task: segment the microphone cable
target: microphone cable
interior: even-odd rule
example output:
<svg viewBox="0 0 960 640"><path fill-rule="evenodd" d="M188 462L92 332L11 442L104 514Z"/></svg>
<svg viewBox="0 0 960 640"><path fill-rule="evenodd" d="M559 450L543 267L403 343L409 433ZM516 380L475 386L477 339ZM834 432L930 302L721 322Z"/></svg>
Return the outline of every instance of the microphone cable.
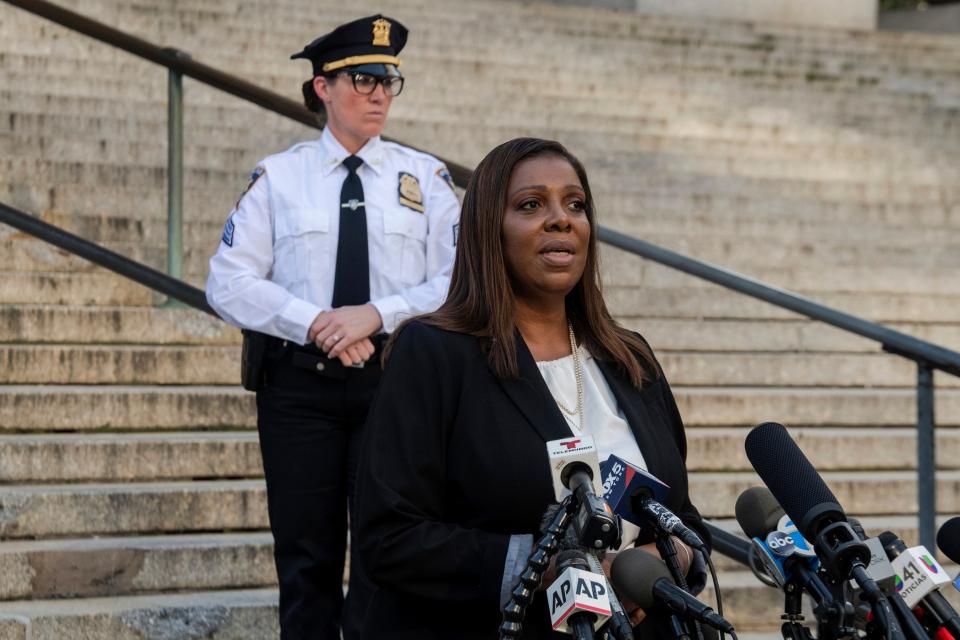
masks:
<svg viewBox="0 0 960 640"><path fill-rule="evenodd" d="M717 614L723 618L723 608L721 591L720 589L716 570L710 554L708 553L702 553L707 562L713 585L717 607ZM728 633L733 640L738 640L735 630ZM720 639L723 640L726 632L719 630Z"/></svg>

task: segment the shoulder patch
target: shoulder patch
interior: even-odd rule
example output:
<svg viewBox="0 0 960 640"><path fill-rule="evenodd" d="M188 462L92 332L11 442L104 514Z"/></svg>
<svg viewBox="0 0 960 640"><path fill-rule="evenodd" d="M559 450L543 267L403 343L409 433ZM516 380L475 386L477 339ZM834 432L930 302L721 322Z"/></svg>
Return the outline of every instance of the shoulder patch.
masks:
<svg viewBox="0 0 960 640"><path fill-rule="evenodd" d="M449 171L445 165L441 165L436 171L436 175L440 178L453 190L456 196L456 188L452 176Z"/></svg>
<svg viewBox="0 0 960 640"><path fill-rule="evenodd" d="M233 219L233 214L231 214L226 222L222 237L222 242L228 246L233 247L233 241L235 226Z"/></svg>
<svg viewBox="0 0 960 640"><path fill-rule="evenodd" d="M239 206L240 201L253 186L260 177L265 174L265 169L261 166L257 166L251 175L248 183L240 195L237 202L237 206Z"/></svg>
<svg viewBox="0 0 960 640"><path fill-rule="evenodd" d="M399 203L413 210L423 213L425 210L423 203L423 197L418 179L412 174L405 172L399 172L398 185Z"/></svg>

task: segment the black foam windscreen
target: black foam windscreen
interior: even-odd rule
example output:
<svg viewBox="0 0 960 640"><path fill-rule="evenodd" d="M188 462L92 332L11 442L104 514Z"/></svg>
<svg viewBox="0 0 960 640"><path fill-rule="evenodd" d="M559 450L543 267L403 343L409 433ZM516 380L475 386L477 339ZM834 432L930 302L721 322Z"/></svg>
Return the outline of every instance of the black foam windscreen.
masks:
<svg viewBox="0 0 960 640"><path fill-rule="evenodd" d="M889 531L884 531L877 536L889 560L893 560L907 549L905 543L895 534Z"/></svg>
<svg viewBox="0 0 960 640"><path fill-rule="evenodd" d="M818 473L791 437L783 425L769 422L755 427L748 435L745 442L746 454L752 465L780 504L807 540L816 540L820 523L831 520L845 520L845 516L837 500Z"/></svg>
<svg viewBox="0 0 960 640"><path fill-rule="evenodd" d="M558 552L556 559L557 574L559 575L568 568L571 567L586 571L590 571L589 563L583 551L572 549L568 549Z"/></svg>
<svg viewBox="0 0 960 640"><path fill-rule="evenodd" d="M634 548L618 553L612 564L610 577L612 585L617 593L632 601L640 607L645 609L653 606L656 602L653 591L655 583L663 577L673 583L670 572L662 560L644 551Z"/></svg>
<svg viewBox="0 0 960 640"><path fill-rule="evenodd" d="M769 533L777 529L780 520L786 513L768 488L764 487L753 487L746 490L738 497L735 507L736 518L741 528L748 537L757 537L762 539Z"/></svg>
<svg viewBox="0 0 960 640"><path fill-rule="evenodd" d="M937 534L937 545L940 549L952 562L960 564L960 516L950 519L942 525Z"/></svg>

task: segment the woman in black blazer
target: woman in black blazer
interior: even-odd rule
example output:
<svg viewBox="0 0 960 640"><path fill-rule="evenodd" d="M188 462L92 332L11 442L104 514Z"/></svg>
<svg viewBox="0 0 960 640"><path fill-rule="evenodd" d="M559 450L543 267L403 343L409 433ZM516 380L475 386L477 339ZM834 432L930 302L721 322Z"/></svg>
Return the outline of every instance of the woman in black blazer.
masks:
<svg viewBox="0 0 960 640"><path fill-rule="evenodd" d="M584 432L604 440L608 422L585 424L584 416L599 416L597 405L609 405L623 434L614 447L638 449L648 471L672 487L665 504L709 541L709 536L688 496L684 429L667 381L645 340L614 323L601 297L594 209L585 172L579 162L557 142L521 138L496 147L478 166L464 198L456 257L449 296L439 311L415 319L396 332L377 397L370 411L357 491L358 543L363 565L377 586L364 619L363 639L496 639L501 606L523 564L554 494L545 443ZM553 638L543 594L527 609L524 638ZM649 615L638 628L639 637L668 637L659 615ZM569 381L554 378L543 366L564 361L575 362ZM677 541L680 559L689 567L696 554ZM562 383L575 392L561 399ZM645 616L640 610L631 612L635 623Z"/></svg>

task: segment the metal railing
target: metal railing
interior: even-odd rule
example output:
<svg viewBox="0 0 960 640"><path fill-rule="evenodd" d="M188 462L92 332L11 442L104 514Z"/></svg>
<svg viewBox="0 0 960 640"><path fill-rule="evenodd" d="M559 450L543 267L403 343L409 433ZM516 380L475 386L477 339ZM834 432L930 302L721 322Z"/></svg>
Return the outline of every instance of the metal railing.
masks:
<svg viewBox="0 0 960 640"><path fill-rule="evenodd" d="M210 312L201 291L179 281L182 256L182 77L186 76L308 126L322 128L315 115L296 102L194 60L187 54L176 49L163 48L43 0L2 0L8 3L165 67L169 70L170 101L168 124L170 145L168 175L169 209L168 276L74 236L5 205L0 206L0 220L62 247L191 306ZM934 393L933 372L937 369L960 377L960 354L850 314L831 308L785 290L767 285L749 277L676 253L601 226L598 234L601 241L645 258L879 343L885 351L915 361L917 365L917 463L920 542L929 549L934 550L936 509ZM734 542L735 538L725 534L719 536L717 550L733 557L746 553L745 547ZM465 185L473 172L456 163L445 161L457 185Z"/></svg>

